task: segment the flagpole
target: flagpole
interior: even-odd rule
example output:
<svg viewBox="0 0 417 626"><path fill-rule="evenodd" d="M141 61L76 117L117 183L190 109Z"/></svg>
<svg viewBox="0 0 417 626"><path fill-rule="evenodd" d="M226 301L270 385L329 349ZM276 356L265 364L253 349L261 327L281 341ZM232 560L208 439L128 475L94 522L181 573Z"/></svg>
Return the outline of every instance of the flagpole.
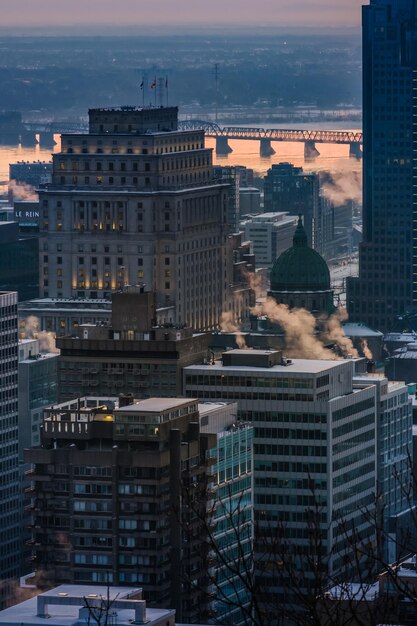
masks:
<svg viewBox="0 0 417 626"><path fill-rule="evenodd" d="M168 77L166 76L165 86L166 88L166 106L168 107L169 98L168 83Z"/></svg>
<svg viewBox="0 0 417 626"><path fill-rule="evenodd" d="M154 80L154 96L155 96L154 100L155 108L157 105L157 80L155 75Z"/></svg>
<svg viewBox="0 0 417 626"><path fill-rule="evenodd" d="M143 76L142 79L142 105L144 109L145 107L145 76Z"/></svg>

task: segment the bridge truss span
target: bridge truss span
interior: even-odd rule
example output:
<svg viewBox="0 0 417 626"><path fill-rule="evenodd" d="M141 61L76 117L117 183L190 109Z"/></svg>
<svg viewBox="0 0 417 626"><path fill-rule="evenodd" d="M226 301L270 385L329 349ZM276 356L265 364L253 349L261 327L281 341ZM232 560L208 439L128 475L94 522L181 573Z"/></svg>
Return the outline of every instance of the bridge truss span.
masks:
<svg viewBox="0 0 417 626"><path fill-rule="evenodd" d="M228 126L221 127L214 123L200 120L188 120L179 122L181 130L190 130L203 129L207 137L226 137L229 139L240 139L255 140L268 139L272 141L301 142L312 141L316 143L334 143L343 144L362 143L363 136L361 131L325 130L289 129L271 129L259 127L250 127Z"/></svg>

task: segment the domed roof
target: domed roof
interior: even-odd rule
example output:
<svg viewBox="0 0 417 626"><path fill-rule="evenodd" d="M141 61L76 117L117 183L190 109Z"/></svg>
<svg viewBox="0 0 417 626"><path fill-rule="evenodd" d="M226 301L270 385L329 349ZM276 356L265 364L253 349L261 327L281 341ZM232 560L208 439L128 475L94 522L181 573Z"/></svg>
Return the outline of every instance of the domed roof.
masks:
<svg viewBox="0 0 417 626"><path fill-rule="evenodd" d="M271 292L292 291L324 291L330 289L330 275L328 267L326 263L319 253L308 246L306 233L300 215L293 239L293 246L282 253L275 262L270 275L270 286Z"/></svg>

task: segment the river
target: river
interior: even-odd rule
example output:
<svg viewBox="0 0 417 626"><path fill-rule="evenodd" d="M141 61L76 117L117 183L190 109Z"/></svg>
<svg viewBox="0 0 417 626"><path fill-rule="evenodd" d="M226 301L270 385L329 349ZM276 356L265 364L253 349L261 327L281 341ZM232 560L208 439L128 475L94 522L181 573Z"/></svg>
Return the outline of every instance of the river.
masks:
<svg viewBox="0 0 417 626"><path fill-rule="evenodd" d="M217 156L213 150L213 160L215 164L232 165L242 165L254 169L259 175L264 176L273 163L290 162L297 166L302 166L307 171L327 170L333 172L361 172L361 160L349 158L349 149L348 145L326 144L316 144L320 154L314 161L306 162L304 158L304 144L292 142L271 142L276 154L268 158L262 158L259 153L260 141L242 140L230 140L229 144L233 151L227 156ZM50 161L52 152L59 152L59 135L55 137L58 142L53 149L42 147L38 145L32 147L0 145L0 184L5 184L8 180L9 164L19 161ZM321 124L314 124L314 128L328 128L342 130L337 123ZM206 145L211 148L215 148L215 140L207 137ZM291 124L291 128L309 128L309 125L301 125ZM265 124L265 127L279 128L281 126ZM343 130L356 130L343 128Z"/></svg>

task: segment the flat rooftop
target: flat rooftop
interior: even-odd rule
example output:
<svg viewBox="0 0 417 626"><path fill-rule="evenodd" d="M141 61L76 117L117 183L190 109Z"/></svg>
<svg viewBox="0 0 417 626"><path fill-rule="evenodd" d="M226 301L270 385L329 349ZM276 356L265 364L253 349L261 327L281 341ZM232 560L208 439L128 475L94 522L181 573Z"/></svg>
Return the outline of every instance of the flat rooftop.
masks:
<svg viewBox="0 0 417 626"><path fill-rule="evenodd" d="M237 365L223 366L222 361L217 361L212 365L191 365L184 368L187 371L223 372L228 371L249 372L254 373L258 372L275 374L280 373L290 376L295 373L304 374L317 374L335 369L347 362L354 363L354 359L326 360L304 359L291 359L291 363L287 365L275 365L271 367L263 367L243 365ZM250 352L263 354L266 351L258 350L250 351ZM243 353L247 351L242 350Z"/></svg>
<svg viewBox="0 0 417 626"><path fill-rule="evenodd" d="M35 626L48 624L48 626L78 626L82 623L79 618L79 613L84 604L84 598L93 602L101 597L106 601L108 592L110 599L127 600L140 597L141 588L95 586L81 585L62 585L0 612L0 625L9 626ZM174 611L169 609L146 609L146 626L165 626L174 615ZM111 615L118 626L131 626L135 617L134 609L114 608L116 615ZM48 618L38 616L38 597L43 597L48 605ZM47 598L57 598L60 604L47 603ZM68 604L64 602L68 597ZM70 599L75 601L70 604Z"/></svg>
<svg viewBox="0 0 417 626"><path fill-rule="evenodd" d="M158 413L190 404L192 402L196 402L196 399L182 398L162 398L152 397L147 399L136 401L132 404L117 408L118 413L123 412L153 412Z"/></svg>

